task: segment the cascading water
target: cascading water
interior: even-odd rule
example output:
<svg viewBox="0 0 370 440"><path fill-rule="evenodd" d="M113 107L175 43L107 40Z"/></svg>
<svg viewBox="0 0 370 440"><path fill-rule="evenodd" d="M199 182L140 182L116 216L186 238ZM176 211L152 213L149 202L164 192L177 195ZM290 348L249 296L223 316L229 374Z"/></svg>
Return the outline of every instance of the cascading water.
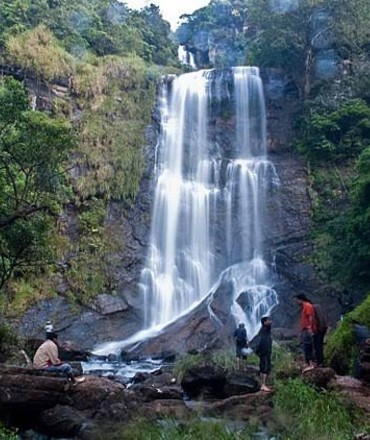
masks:
<svg viewBox="0 0 370 440"><path fill-rule="evenodd" d="M170 101L162 99L162 133L159 147L156 185L149 254L146 267L142 273L141 284L146 302L146 326L151 327L161 324L167 323L197 302L210 290L213 276L212 265L213 250L211 229L211 223L216 214L216 202L219 189L215 182L219 167L219 162L210 156L207 132L208 80L206 74L199 71L173 80Z"/></svg>
<svg viewBox="0 0 370 440"><path fill-rule="evenodd" d="M185 46L181 45L178 48L178 58L181 64L186 65L190 67L195 70L196 68L195 59L194 61L194 56L191 52L187 51Z"/></svg>
<svg viewBox="0 0 370 440"><path fill-rule="evenodd" d="M273 289L273 261L268 262L264 241L264 227L266 223L266 193L280 183L273 164L266 159L266 118L262 84L257 67L237 67L229 71L198 71L182 75L170 81L164 81L159 101L161 110L161 134L156 153L155 176L155 191L150 243L146 265L141 274L140 286L145 302L145 330L120 343L110 343L95 352L102 354L111 352L154 335L167 324L193 308L206 297L211 297L223 280L231 281L233 287L231 312L237 322L245 322L249 338L259 331L261 317L269 313L277 303L276 293ZM221 136L214 127L224 124Z"/></svg>
<svg viewBox="0 0 370 440"><path fill-rule="evenodd" d="M231 87L224 78L213 71L200 71L180 76L172 81L170 94L162 101L162 131L159 149L154 206L149 254L146 266L142 273L141 284L145 299L147 328L166 324L188 310L209 294L221 274L227 272L234 285L234 297L233 312L236 319L245 321L250 336L258 331L260 317L270 311L277 302L276 294L271 287L271 271L265 261L263 237L263 227L265 216L265 195L269 185L279 184L273 164L266 159L266 119L262 85L258 69L251 67L237 67L232 70L233 83ZM210 126L213 108L225 104L225 99L234 106L234 122L230 144L224 149L212 138ZM236 300L242 292L247 293L248 305L244 310Z"/></svg>

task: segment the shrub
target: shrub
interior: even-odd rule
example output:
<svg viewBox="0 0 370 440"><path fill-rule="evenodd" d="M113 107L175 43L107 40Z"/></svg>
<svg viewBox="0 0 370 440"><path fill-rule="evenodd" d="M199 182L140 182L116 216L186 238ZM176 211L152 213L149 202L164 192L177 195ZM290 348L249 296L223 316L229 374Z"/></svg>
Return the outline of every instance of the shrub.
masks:
<svg viewBox="0 0 370 440"><path fill-rule="evenodd" d="M0 354L4 357L3 361L8 359L9 357L13 355L15 351L15 347L20 346L20 338L10 326L6 323L0 320ZM0 427L1 429L1 424Z"/></svg>
<svg viewBox="0 0 370 440"><path fill-rule="evenodd" d="M48 80L50 80L61 77L66 77L74 71L74 58L64 50L58 43L54 36L46 26L40 24L40 26L16 36L11 36L6 43L7 52L11 62L18 64L24 69L28 69L43 77Z"/></svg>
<svg viewBox="0 0 370 440"><path fill-rule="evenodd" d="M17 440L18 438L16 431L14 429L10 429L6 427L4 427L0 422L0 440Z"/></svg>
<svg viewBox="0 0 370 440"><path fill-rule="evenodd" d="M187 354L183 355L176 360L176 363L174 368L174 372L180 381L181 380L185 372L189 369L196 366L214 365L215 366L224 369L226 373L231 373L236 370L236 366L235 357L234 353L229 350L213 350L215 351L198 354Z"/></svg>
<svg viewBox="0 0 370 440"><path fill-rule="evenodd" d="M370 137L370 108L365 102L360 99L354 99L345 102L338 107L335 111L329 112L312 112L307 118L304 123L303 135L297 146L300 152L306 155L311 161L322 160L326 161L352 158L357 156L367 144Z"/></svg>
<svg viewBox="0 0 370 440"><path fill-rule="evenodd" d="M252 423L248 426L241 429L237 429L231 423L229 428L226 421L202 420L195 419L185 423L166 419L154 422L138 420L118 428L116 427L110 433L104 432L104 438L107 440L119 440L123 439L128 440L191 440L191 439L204 440L212 439L219 440L248 440L254 438L253 435L257 430L258 426ZM103 438L98 434L91 440L97 440Z"/></svg>
<svg viewBox="0 0 370 440"><path fill-rule="evenodd" d="M284 440L298 440L302 439L309 440L349 440L353 438L355 427L352 421L353 415L344 403L340 402L333 393L323 392L319 392L315 390L300 379L291 379L285 382L278 382L276 385L276 392L274 396L274 412L278 425L278 430Z"/></svg>
<svg viewBox="0 0 370 440"><path fill-rule="evenodd" d="M342 374L352 372L357 351L355 336L353 330L351 321L355 320L369 327L370 329L370 294L366 300L350 313L340 322L338 326L330 336L326 345L325 354L329 364L338 371L337 372Z"/></svg>

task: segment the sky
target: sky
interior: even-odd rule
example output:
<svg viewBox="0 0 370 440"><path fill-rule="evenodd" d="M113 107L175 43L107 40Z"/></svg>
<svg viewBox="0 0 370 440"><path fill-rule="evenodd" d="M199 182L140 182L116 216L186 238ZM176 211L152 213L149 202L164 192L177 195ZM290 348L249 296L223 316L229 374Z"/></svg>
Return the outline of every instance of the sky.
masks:
<svg viewBox="0 0 370 440"><path fill-rule="evenodd" d="M123 0L123 2L127 4L127 6L133 9L138 9L150 4L151 3L155 4L159 6L164 19L170 22L172 30L175 30L178 24L179 17L183 14L187 13L191 13L196 10L208 4L210 0L181 0L183 1L175 0Z"/></svg>

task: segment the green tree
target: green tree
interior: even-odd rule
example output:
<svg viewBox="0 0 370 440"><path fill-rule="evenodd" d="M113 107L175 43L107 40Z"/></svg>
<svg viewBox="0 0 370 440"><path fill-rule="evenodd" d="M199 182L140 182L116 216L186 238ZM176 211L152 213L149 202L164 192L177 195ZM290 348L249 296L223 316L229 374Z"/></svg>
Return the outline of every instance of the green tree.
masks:
<svg viewBox="0 0 370 440"><path fill-rule="evenodd" d="M0 289L16 269L20 270L29 266L39 264L48 250L48 237L53 215L57 214L62 190L63 173L62 166L68 150L74 144L70 125L63 120L53 119L43 113L29 110L28 97L23 87L18 81L7 77L0 82L0 182L2 189L0 197Z"/></svg>

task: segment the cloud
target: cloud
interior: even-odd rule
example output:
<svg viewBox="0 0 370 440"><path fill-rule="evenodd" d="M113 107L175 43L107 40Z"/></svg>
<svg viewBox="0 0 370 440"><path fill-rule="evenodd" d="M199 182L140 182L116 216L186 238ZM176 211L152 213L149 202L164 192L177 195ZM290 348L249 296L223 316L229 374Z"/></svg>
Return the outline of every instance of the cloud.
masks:
<svg viewBox="0 0 370 440"><path fill-rule="evenodd" d="M128 7L135 9L139 9L152 3L158 5L165 20L169 21L173 30L175 30L178 24L179 18L182 14L193 13L195 10L205 6L209 3L209 0L186 0L186 2L177 2L173 0L127 0L123 2L126 3Z"/></svg>

